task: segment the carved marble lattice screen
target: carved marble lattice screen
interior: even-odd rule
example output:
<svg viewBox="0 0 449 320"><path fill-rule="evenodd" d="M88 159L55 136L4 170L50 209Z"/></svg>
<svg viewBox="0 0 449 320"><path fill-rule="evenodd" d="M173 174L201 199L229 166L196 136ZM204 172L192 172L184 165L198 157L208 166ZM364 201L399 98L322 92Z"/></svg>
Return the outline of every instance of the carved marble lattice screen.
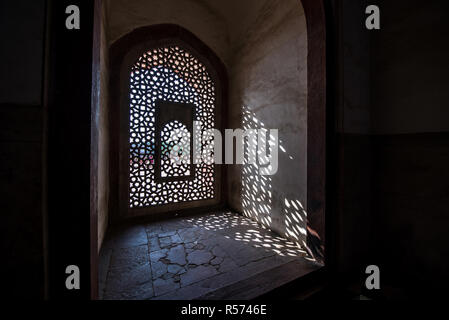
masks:
<svg viewBox="0 0 449 320"><path fill-rule="evenodd" d="M163 176L178 177L173 181L161 181L155 178L156 154L157 145L163 145L161 159L166 159L165 154L170 151L166 143L158 144L156 138L156 109L156 102L194 104L194 120L201 122L201 132L214 128L214 122L216 93L214 83L206 68L195 56L178 46L168 46L151 50L143 54L132 67L130 79L130 127L129 136L130 140L129 157L129 208L138 208L192 201L214 199L214 183L215 177L214 164L210 162L205 163L201 162L192 167L194 172L190 173L187 167L168 166L166 161L157 165L162 165ZM161 139L168 139L171 130L185 130L182 123L173 122L162 125ZM193 179L182 179L185 174L192 174Z"/></svg>
<svg viewBox="0 0 449 320"><path fill-rule="evenodd" d="M190 165L191 161L190 154L190 143L191 135L184 124L176 120L167 123L161 131L161 158L156 161L161 161L160 165L161 169L160 174L162 178L173 177L183 177L190 176ZM178 146L185 146L185 150L177 150ZM170 151L174 154L175 157L170 157ZM173 140L173 136L179 137ZM175 163L172 162L172 158L176 161ZM188 155L189 159L186 159L186 155Z"/></svg>

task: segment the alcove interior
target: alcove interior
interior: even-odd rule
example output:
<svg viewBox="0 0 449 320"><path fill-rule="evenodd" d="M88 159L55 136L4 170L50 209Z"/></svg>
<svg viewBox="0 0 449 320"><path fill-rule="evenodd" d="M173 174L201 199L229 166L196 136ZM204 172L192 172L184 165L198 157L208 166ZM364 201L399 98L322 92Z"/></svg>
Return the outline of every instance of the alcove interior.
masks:
<svg viewBox="0 0 449 320"><path fill-rule="evenodd" d="M103 299L181 299L256 298L324 266L324 229L314 230L309 224L308 186L311 173L308 164L309 137L308 120L308 89L308 40L306 15L302 3L297 0L273 0L222 1L178 0L158 1L154 0L114 1L103 1L101 10L100 85L97 210L98 222L99 279L99 297ZM277 172L272 175L260 175L257 165L224 165L218 168L220 185L212 201L195 201L173 206L151 206L129 211L128 189L117 186L130 178L120 170L128 157L123 142L130 129L123 124L129 114L129 107L120 102L127 96L126 80L131 71L121 59L118 64L115 54L119 47L126 52L126 41L142 33L150 40L151 26L183 29L215 55L225 74L217 79L224 90L221 108L217 116L222 129L278 129L279 143ZM143 41L138 46L139 56L152 51ZM197 58L211 68L210 58L201 54ZM189 52L183 45L185 38L178 45ZM312 248L310 240L311 234L315 240ZM193 46L193 55L199 51ZM125 138L117 138L118 133ZM126 156L118 157L121 152Z"/></svg>

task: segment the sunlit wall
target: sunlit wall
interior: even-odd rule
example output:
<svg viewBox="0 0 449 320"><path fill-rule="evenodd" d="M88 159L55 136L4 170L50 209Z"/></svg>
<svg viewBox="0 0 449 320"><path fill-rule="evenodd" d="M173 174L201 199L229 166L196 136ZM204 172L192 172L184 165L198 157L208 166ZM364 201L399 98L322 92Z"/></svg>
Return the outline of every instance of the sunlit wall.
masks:
<svg viewBox="0 0 449 320"><path fill-rule="evenodd" d="M246 31L245 43L235 52L234 63L230 71L230 103L229 120L230 128L262 128L279 130L279 164L277 173L272 176L261 176L256 165L228 166L228 201L232 208L303 245L306 233L307 165L307 39L305 15L299 1L294 0L268 1L259 11L259 17Z"/></svg>

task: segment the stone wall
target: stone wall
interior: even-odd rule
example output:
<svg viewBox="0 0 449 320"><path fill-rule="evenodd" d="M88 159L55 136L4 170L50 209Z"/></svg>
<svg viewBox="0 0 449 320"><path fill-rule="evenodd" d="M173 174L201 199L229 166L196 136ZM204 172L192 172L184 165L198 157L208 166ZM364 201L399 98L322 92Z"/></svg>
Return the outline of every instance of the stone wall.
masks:
<svg viewBox="0 0 449 320"><path fill-rule="evenodd" d="M0 31L2 42L2 50L0 50L0 158L0 207L1 217L0 230L2 257L2 290L12 299L19 297L44 298L44 239L42 201L42 193L43 177L42 173L43 133L42 76L44 49L45 0L33 1L17 0L19 1L2 1L0 5Z"/></svg>
<svg viewBox="0 0 449 320"><path fill-rule="evenodd" d="M335 233L332 255L336 256L336 266L340 274L349 274L364 283L364 268L370 264L379 264L382 273L384 294L400 295L407 294L420 296L424 291L427 296L444 289L449 266L447 241L442 240L449 217L447 208L449 204L447 165L448 161L449 97L446 89L449 85L449 65L446 61L449 54L447 13L449 9L447 1L374 1L345 2L333 1L337 19L335 28L339 58L337 63L338 176L336 221L331 222ZM368 4L377 4L381 11L381 30L368 31L362 26L366 17L364 10Z"/></svg>
<svg viewBox="0 0 449 320"><path fill-rule="evenodd" d="M227 51L229 43L227 31L227 26L224 21L217 11L212 8L207 1L201 1L189 0L185 1L173 0L157 1L159 0L135 0L131 1L123 0L108 0L108 15L109 25L108 29L109 43L111 44L136 28L158 24L163 24L170 23L180 25L193 33L204 42L225 62L229 60Z"/></svg>
<svg viewBox="0 0 449 320"><path fill-rule="evenodd" d="M336 223L333 231L337 237L331 242L338 272L347 274L351 272L360 273L372 257L371 245L373 220L372 201L373 149L371 131L371 32L365 28L363 23L366 18L365 9L370 3L366 0L359 1L334 1L334 12L339 13L333 29L336 35L337 45L337 52L335 56L328 59L336 59L337 63L336 75L338 98L335 102L337 126L338 159L335 159L337 168L337 180L336 191L338 204L336 214L329 223Z"/></svg>
<svg viewBox="0 0 449 320"><path fill-rule="evenodd" d="M373 199L377 247L384 273L384 279L388 279L394 286L406 288L410 293L422 296L424 287L434 291L426 290L426 296L447 290L449 262L449 246L446 240L446 227L449 223L449 173L448 169L449 157L449 65L447 61L449 54L449 23L447 17L449 6L447 1L405 1L378 1L383 14L381 31L373 35L372 62L372 123L375 145L375 178L374 182L375 190Z"/></svg>
<svg viewBox="0 0 449 320"><path fill-rule="evenodd" d="M107 27L106 2L102 1L102 8L103 12L101 26L101 40L100 53L101 57L100 64L100 106L99 129L98 170L98 248L100 249L107 229L109 217L109 155L109 119L108 96L109 74L109 57L107 31L108 31Z"/></svg>
<svg viewBox="0 0 449 320"><path fill-rule="evenodd" d="M303 243L306 234L307 186L307 37L306 22L303 9L298 1L283 1L268 1L257 11L257 16L246 30L241 30L244 40L234 53L233 63L230 69L230 92L228 117L229 128L238 128L249 129L256 128L279 129L280 146L278 172L271 176L259 175L258 168L252 165L228 166L228 200L230 207L250 217L280 233Z"/></svg>

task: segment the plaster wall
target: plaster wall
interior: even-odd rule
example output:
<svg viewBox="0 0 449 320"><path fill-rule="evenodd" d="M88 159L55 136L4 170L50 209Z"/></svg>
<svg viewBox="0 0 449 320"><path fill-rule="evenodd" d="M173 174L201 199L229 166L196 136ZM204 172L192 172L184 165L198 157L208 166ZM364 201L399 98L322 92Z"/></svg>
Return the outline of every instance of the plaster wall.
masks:
<svg viewBox="0 0 449 320"><path fill-rule="evenodd" d="M193 33L209 46L225 63L229 61L228 49L229 45L229 41L226 24L220 13L211 6L208 1L188 0L183 1L175 0L166 0L162 1L152 0L115 0L113 1L108 1L109 33L109 43L111 44L126 34L137 28L151 25L169 23L180 25Z"/></svg>
<svg viewBox="0 0 449 320"><path fill-rule="evenodd" d="M305 241L307 198L307 36L305 15L299 1L287 0L266 2L259 10L257 17L244 33L244 41L235 53L233 64L230 70L229 128L237 128L250 129L255 128L278 129L280 143L278 171L273 176L262 176L258 174L258 168L252 165L228 166L228 202L232 208L252 218L278 232L300 242Z"/></svg>

